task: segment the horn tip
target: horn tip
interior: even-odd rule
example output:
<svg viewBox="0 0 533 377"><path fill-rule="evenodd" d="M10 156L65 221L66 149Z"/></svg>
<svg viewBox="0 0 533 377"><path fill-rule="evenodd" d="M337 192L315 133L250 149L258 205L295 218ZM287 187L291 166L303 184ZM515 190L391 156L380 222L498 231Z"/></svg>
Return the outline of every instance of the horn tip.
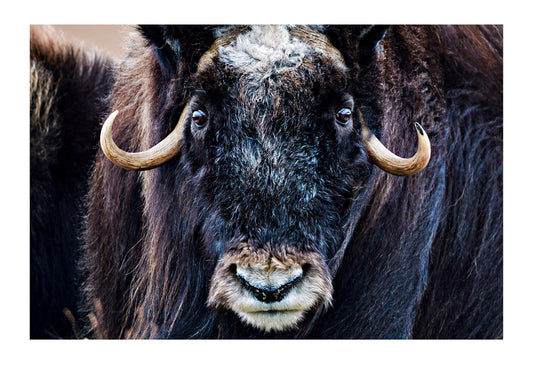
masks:
<svg viewBox="0 0 533 377"><path fill-rule="evenodd" d="M415 127L420 134L423 135L425 134L425 132L422 126L417 122L415 122Z"/></svg>

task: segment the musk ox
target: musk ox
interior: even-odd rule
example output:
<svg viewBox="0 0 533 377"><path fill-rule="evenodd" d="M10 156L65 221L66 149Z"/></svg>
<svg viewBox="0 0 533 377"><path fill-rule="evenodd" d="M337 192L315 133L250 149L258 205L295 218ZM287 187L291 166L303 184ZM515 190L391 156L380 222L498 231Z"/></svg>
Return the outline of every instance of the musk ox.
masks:
<svg viewBox="0 0 533 377"><path fill-rule="evenodd" d="M78 319L89 336L101 338L495 338L503 337L502 266L502 26L198 26L142 26L133 34L125 58L117 65L78 58L72 66L57 63L66 52L50 42L39 44L41 55L31 52L32 65L48 59L58 74L89 72L98 78L87 81L80 73L81 101L53 111L57 132L76 130L76 135L48 148L60 150L58 162L81 172L69 182L35 176L35 183L57 187L74 182L80 188L54 200L74 211L80 201L80 234L62 224L52 224L58 231L79 236L79 244L64 243L78 258L79 268L75 280L82 296ZM59 239L36 230L31 249L35 259L52 248L35 243ZM37 82L34 92L57 98L65 96L54 75L55 93L45 93ZM72 144L88 149L79 162L70 155ZM32 207L44 205L32 188ZM100 149L91 137L100 132ZM74 117L61 117L67 109Z"/></svg>
<svg viewBox="0 0 533 377"><path fill-rule="evenodd" d="M102 98L103 94L109 92L113 85L112 60L102 54L69 44L49 27L33 27L31 31L30 58L30 265L30 337L41 338L74 336L69 318L76 317L79 298L79 285L76 271L80 252L79 243L82 200L87 191L87 183L93 158L97 148L98 134L96 128L100 121L100 114L105 111L106 105Z"/></svg>

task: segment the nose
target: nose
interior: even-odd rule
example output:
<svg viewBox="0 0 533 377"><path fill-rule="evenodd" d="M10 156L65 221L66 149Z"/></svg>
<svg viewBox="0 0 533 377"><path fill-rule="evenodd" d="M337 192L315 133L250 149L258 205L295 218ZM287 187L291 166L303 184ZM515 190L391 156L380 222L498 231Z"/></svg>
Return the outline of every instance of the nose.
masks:
<svg viewBox="0 0 533 377"><path fill-rule="evenodd" d="M241 266L235 263L230 269L240 280L243 288L249 292L259 301L266 303L278 302L284 299L299 282L302 278L303 274L303 269L298 265L291 266L290 268L283 268L272 266L268 268L263 268L251 266Z"/></svg>
<svg viewBox="0 0 533 377"><path fill-rule="evenodd" d="M262 302L268 303L277 302L281 301L301 278L300 276L277 288L272 290L263 288L257 287L251 284L246 280L240 276L239 276L244 287L246 289L253 294L256 299Z"/></svg>

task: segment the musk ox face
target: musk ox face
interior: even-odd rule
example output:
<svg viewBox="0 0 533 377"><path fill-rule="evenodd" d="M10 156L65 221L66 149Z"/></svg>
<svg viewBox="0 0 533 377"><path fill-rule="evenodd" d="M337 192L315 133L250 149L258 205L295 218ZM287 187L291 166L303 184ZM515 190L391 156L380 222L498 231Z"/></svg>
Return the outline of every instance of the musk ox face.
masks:
<svg viewBox="0 0 533 377"><path fill-rule="evenodd" d="M112 113L102 128L101 145L106 156L116 164L129 170L144 170L170 163L143 176L143 188L148 226L147 251L151 276L160 276L161 289L149 278L145 284L157 296L174 297L176 292L168 292L167 278L182 278L179 271L174 275L168 271L178 253L185 253L179 263L202 264L202 274L207 273L206 304L220 313L232 311L246 324L263 331L283 331L293 329L332 303L332 280L352 228L349 217L357 198L371 171L368 158L385 170L398 175L412 174L423 169L429 158L429 142L424 131L419 129L419 150L410 160L394 156L366 128L349 83L354 81L340 53L323 34L310 27L259 26L232 29L219 37L199 59L196 70L188 80L171 80L170 86L185 82L186 104L181 111L178 104L167 100L164 106L172 115L146 121L149 113L157 113L153 105L140 111L142 147L152 144L149 134L161 132L161 119L178 119L173 112L182 112L175 129L154 147L139 153L124 152L113 143L111 128L117 112ZM162 39L153 45L156 56L173 44ZM201 284L188 274L187 283ZM188 72L180 66L176 75ZM154 99L166 91L158 89ZM351 115L358 114L357 123Z"/></svg>
<svg viewBox="0 0 533 377"><path fill-rule="evenodd" d="M198 192L209 203L213 212L203 227L204 238L215 239L210 250L205 250L207 257L218 261L210 285L207 305L224 310L232 310L245 322L261 330L284 330L296 326L309 311L316 311L329 305L332 299L332 278L327 263L342 243L349 204L354 195L354 188L361 183L362 147L350 115L354 110L354 103L347 85L347 70L340 55L321 34L309 28L299 34L284 27L254 27L236 36L232 36L218 43L202 58L195 80L196 91L189 103L188 120L185 125L182 158L187 161Z"/></svg>

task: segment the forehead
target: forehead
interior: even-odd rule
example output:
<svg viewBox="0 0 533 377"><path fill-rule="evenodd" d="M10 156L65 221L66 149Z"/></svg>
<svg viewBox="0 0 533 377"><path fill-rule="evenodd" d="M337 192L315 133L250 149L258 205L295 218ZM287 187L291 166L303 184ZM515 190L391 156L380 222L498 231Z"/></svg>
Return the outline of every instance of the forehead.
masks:
<svg viewBox="0 0 533 377"><path fill-rule="evenodd" d="M240 106L237 111L244 111L251 116L262 116L268 113L269 120L290 112L303 113L326 101L333 100L341 92L347 88L347 69L340 53L322 33L310 27L296 27L276 25L262 25L234 28L218 38L209 50L204 54L199 63L196 79L197 87L213 94L218 101L237 102Z"/></svg>

